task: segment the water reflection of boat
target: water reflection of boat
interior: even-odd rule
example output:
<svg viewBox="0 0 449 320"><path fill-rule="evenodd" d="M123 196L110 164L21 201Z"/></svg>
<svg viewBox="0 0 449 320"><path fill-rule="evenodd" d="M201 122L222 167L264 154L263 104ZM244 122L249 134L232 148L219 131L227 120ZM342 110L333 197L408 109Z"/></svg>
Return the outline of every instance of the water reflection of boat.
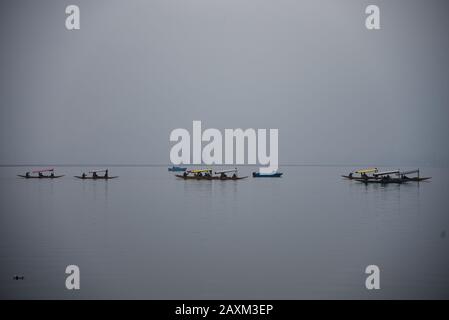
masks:
<svg viewBox="0 0 449 320"><path fill-rule="evenodd" d="M54 172L54 168L50 168L46 169L41 169L32 171L31 173L37 173L37 175L31 175L30 172L26 172L25 175L17 175L20 177L28 179L33 179L31 178L38 179L51 179L63 177L65 175L55 175ZM50 174L45 175L44 172L50 172Z"/></svg>

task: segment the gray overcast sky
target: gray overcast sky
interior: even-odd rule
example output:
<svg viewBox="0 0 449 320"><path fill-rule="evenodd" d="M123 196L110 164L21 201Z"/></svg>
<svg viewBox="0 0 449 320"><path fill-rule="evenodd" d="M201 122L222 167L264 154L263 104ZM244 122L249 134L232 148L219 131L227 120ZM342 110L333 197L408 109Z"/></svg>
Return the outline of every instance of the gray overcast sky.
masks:
<svg viewBox="0 0 449 320"><path fill-rule="evenodd" d="M448 2L443 1L275 0L150 0L42 1L4 0L0 6L1 75L0 98L0 164L56 163L169 163L169 134L172 129L183 127L191 130L192 120L203 120L203 127L228 128L279 128L280 163L448 165L449 71ZM381 31L368 31L365 27L365 6L378 3L381 10ZM65 30L65 7L69 4L78 4L81 10L81 31Z"/></svg>

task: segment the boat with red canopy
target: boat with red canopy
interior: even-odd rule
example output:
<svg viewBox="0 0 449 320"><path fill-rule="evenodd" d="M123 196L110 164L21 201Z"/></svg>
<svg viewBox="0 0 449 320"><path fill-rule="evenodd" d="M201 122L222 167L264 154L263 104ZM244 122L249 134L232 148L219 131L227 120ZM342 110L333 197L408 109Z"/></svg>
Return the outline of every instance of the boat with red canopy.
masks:
<svg viewBox="0 0 449 320"><path fill-rule="evenodd" d="M32 178L39 179L46 179L44 178L50 179L59 178L65 176L63 175L55 175L54 172L54 168L46 168L44 169L40 169L31 171L31 174L29 171L24 174L25 175L17 175L20 177L28 179Z"/></svg>

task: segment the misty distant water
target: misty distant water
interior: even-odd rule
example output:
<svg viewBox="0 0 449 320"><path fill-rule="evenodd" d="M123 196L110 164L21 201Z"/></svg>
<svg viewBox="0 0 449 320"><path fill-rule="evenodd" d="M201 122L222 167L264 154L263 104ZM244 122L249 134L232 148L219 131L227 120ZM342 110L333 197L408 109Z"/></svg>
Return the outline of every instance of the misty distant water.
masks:
<svg viewBox="0 0 449 320"><path fill-rule="evenodd" d="M56 171L67 176L54 180L25 180L15 176L28 168L9 167L0 169L0 298L126 298L163 299L216 299L385 298L449 298L449 199L447 189L449 169L422 168L422 176L433 176L430 183L394 185L367 185L342 179L340 175L348 172L353 168L335 167L283 167L284 177L277 179L256 179L251 177L240 181L184 181L176 178L163 167L110 167L110 175L119 175L119 179L108 181L82 181L72 177L87 168L61 167ZM71 264L79 265L81 272L81 290L69 292L65 287L65 267ZM379 265L381 272L380 291L365 290L365 267L371 264ZM250 175L254 168L242 167L239 175ZM25 280L12 280L13 275L23 275Z"/></svg>

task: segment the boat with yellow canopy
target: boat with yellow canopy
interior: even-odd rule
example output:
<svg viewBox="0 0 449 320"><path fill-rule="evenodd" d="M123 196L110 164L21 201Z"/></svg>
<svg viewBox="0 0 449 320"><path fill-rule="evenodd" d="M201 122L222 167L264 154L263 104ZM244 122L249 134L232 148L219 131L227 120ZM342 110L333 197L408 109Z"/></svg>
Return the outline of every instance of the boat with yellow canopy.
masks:
<svg viewBox="0 0 449 320"><path fill-rule="evenodd" d="M351 172L347 175L342 175L343 178L350 179L350 180L354 179L358 179L362 178L367 179L373 179L376 177L372 176L368 176L368 174L375 174L378 172L378 168L373 167L373 168L360 169L353 172ZM357 176L354 176L354 174L357 174Z"/></svg>

